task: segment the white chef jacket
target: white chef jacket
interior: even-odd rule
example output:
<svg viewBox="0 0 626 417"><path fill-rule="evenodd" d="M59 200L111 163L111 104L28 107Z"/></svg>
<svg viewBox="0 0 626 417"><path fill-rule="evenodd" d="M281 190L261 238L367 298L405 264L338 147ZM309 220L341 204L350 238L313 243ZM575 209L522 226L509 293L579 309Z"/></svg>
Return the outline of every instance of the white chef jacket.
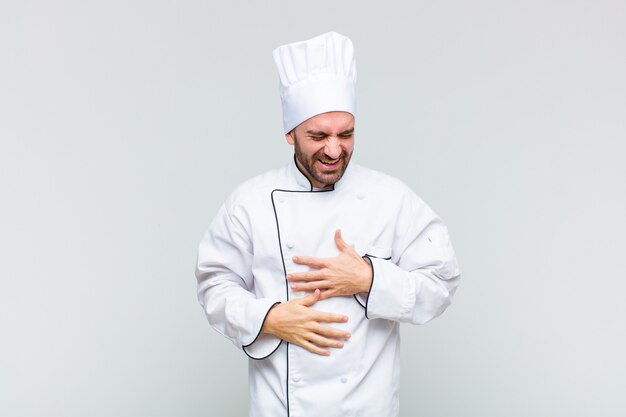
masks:
<svg viewBox="0 0 626 417"><path fill-rule="evenodd" d="M446 227L435 213L402 182L385 174L350 163L343 176L331 189L316 191L293 161L284 167L270 171L245 182L235 189L221 208L200 243L197 267L198 297L212 327L229 339L249 356L249 417L335 417L393 417L399 415L399 322L424 323L441 314L450 303L460 277L460 273ZM369 256L372 262L373 280L369 293L320 300L311 307L317 310L348 315L349 322L328 324L352 334L342 349L331 349L331 356L320 356L261 331L266 314L274 304L309 294L292 290L285 279L287 273L308 270L307 266L295 264L291 258L295 255L330 257L339 254L333 238L336 229L341 229L343 238L362 256Z"/></svg>

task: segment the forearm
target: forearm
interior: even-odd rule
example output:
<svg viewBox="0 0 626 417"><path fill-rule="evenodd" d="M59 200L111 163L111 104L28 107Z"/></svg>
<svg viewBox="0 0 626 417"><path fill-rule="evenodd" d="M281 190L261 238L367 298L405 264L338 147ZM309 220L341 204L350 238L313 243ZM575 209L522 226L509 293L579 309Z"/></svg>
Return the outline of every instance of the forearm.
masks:
<svg viewBox="0 0 626 417"><path fill-rule="evenodd" d="M310 307L321 299L321 293L318 289L313 294L274 305L269 311L263 325L262 331L263 335L270 335L295 344L313 353L325 356L330 354L329 348L343 348L343 340L350 338L350 333L320 323L343 323L348 321L348 317L342 314L316 311Z"/></svg>
<svg viewBox="0 0 626 417"><path fill-rule="evenodd" d="M206 280L198 280L198 299L204 310L210 324L219 332L239 346L244 346L252 342L260 331L263 320L270 308L277 301L264 298L257 298L246 289L224 278L218 277L213 277Z"/></svg>
<svg viewBox="0 0 626 417"><path fill-rule="evenodd" d="M416 324L426 323L441 314L451 302L459 280L460 275L444 276L435 269L426 269L407 271L387 260L373 258L372 262L373 276L372 286L367 296L365 315L370 319L380 318Z"/></svg>

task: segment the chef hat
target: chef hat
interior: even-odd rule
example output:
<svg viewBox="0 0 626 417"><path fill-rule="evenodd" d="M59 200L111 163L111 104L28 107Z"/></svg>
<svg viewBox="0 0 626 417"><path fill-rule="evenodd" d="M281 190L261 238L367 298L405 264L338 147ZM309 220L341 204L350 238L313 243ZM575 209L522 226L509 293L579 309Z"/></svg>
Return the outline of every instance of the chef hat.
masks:
<svg viewBox="0 0 626 417"><path fill-rule="evenodd" d="M272 52L279 74L280 81L279 85L283 112L283 123L285 134L304 121L316 115L331 111L345 111L354 115L356 110L355 95L356 68L353 45L350 39L335 32L329 32L306 41L296 42L278 47Z"/></svg>

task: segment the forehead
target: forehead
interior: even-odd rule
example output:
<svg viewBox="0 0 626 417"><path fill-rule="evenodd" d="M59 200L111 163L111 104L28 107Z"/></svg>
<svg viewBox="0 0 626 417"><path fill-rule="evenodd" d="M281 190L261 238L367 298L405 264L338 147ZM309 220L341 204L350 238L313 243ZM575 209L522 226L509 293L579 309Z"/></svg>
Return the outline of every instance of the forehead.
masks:
<svg viewBox="0 0 626 417"><path fill-rule="evenodd" d="M317 115L303 122L299 127L305 130L312 130L328 132L339 132L351 129L354 127L354 118L351 113L340 111L334 111Z"/></svg>

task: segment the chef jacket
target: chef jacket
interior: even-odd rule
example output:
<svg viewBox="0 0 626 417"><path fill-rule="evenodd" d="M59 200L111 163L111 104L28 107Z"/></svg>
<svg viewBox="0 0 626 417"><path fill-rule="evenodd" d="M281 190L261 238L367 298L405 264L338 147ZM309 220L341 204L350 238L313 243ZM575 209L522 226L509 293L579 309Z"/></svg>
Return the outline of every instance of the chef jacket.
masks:
<svg viewBox="0 0 626 417"><path fill-rule="evenodd" d="M329 189L315 190L293 161L287 165L260 175L239 185L222 206L200 243L196 274L198 282L198 298L213 328L229 339L249 356L249 416L254 417L304 416L343 417L393 417L399 415L399 322L422 324L441 314L450 303L460 277L460 273L447 229L438 216L402 182L388 175L351 163L340 180ZM311 309L348 315L348 322L328 324L352 334L341 349L331 349L331 356L320 356L261 331L266 314L274 304L311 294L292 290L286 280L286 274L310 269L291 260L296 255L331 257L339 254L333 237L336 229L341 229L343 238L362 256L368 256L372 263L373 277L370 292L319 300Z"/></svg>

